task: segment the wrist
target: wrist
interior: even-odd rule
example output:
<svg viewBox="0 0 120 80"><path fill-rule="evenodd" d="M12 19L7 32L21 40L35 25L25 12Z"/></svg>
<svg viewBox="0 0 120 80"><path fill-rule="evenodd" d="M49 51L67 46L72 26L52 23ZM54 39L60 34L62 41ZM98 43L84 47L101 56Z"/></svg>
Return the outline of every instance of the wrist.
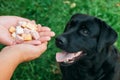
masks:
<svg viewBox="0 0 120 80"><path fill-rule="evenodd" d="M0 45L1 43L1 35L0 37ZM0 25L0 28L4 26Z"/></svg>
<svg viewBox="0 0 120 80"><path fill-rule="evenodd" d="M17 65L21 63L22 63L22 56L18 51L10 49L11 48L5 47L5 49L4 47L0 53L1 56L2 54L3 58L5 58L7 60L12 60L10 61ZM9 47L10 47L10 46L9 45ZM8 49L7 50L7 48L8 48Z"/></svg>
<svg viewBox="0 0 120 80"><path fill-rule="evenodd" d="M0 71L3 73L0 73L0 80L10 80L11 77L14 72L14 71L19 64L21 63L20 56L20 55L15 52L11 52L10 50L6 50L5 47L0 53L0 64L2 64L0 68ZM16 53L16 54L15 55L15 53Z"/></svg>

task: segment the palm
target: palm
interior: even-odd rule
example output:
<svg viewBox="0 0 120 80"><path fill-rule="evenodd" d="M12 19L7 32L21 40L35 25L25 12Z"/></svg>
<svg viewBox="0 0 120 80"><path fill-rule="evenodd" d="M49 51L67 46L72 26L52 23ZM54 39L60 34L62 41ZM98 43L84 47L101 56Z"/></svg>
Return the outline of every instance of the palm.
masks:
<svg viewBox="0 0 120 80"><path fill-rule="evenodd" d="M0 17L0 25L1 25L8 29L10 26L15 26L16 25L18 21L31 21L29 20L24 18L13 16L2 16L4 17Z"/></svg>
<svg viewBox="0 0 120 80"><path fill-rule="evenodd" d="M9 30L8 32L9 27L17 25L18 22L21 21L25 21L35 24L35 22L33 21L31 21L27 19L19 17L13 16L0 16L0 42L3 44L7 45L11 45L15 42L11 36L10 35ZM40 40L41 41L32 41L28 42L30 41L24 43L35 44L40 44L40 42L45 42L50 40L50 37L54 36L54 33L51 31L50 30L48 27L43 27L39 28L41 29L39 33L41 37Z"/></svg>
<svg viewBox="0 0 120 80"><path fill-rule="evenodd" d="M22 20L26 21L30 21L29 20L22 18L14 16L4 16L0 17L0 42L3 44L8 45L12 45L14 41L10 35L9 31L8 30L9 27L14 26L16 25L18 21Z"/></svg>
<svg viewBox="0 0 120 80"><path fill-rule="evenodd" d="M2 42L2 44L9 45L13 44L14 41L10 35L10 32L9 34L8 29L2 26L0 26L1 30L0 28L0 42Z"/></svg>

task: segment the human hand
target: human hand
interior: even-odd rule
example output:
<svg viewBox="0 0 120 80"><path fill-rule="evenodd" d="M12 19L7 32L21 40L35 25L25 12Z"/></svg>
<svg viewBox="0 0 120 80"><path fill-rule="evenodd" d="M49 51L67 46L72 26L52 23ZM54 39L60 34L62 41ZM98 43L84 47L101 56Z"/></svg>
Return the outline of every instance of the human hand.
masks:
<svg viewBox="0 0 120 80"><path fill-rule="evenodd" d="M17 25L18 21L25 21L35 24L35 21L31 21L27 19L15 16L0 16L0 43L1 43L5 45L10 45L17 44L13 38L11 36L8 30L9 28L9 27ZM40 43L48 41L52 38L51 37L55 35L54 32L53 32L47 27L40 27L40 32L39 30L40 36L41 37L39 41L37 40L24 42L24 43L37 44L42 44Z"/></svg>
<svg viewBox="0 0 120 80"><path fill-rule="evenodd" d="M20 44L9 46L6 47L2 49L1 53L2 55L6 55L10 57L7 57L12 59L6 59L9 60L13 59L17 61L18 64L23 62L32 60L38 58L45 50L46 52L47 46L47 42L46 42L44 43L43 43L39 45L35 46L36 45L26 44Z"/></svg>
<svg viewBox="0 0 120 80"><path fill-rule="evenodd" d="M8 27L15 26L19 20L27 21L31 21L30 20L19 17L15 16L0 16L0 43L1 43L5 45L12 45L14 42L13 37L12 39L8 30L10 28Z"/></svg>
<svg viewBox="0 0 120 80"><path fill-rule="evenodd" d="M47 48L47 42L46 42L44 43L43 43L39 45L35 46L36 45L26 44L18 44L10 46L8 46L2 49L0 53L0 62L1 66L0 67L0 71L2 71L2 73L0 73L0 80L10 80L11 77L14 72L14 71L19 64L23 62L32 60L38 58Z"/></svg>

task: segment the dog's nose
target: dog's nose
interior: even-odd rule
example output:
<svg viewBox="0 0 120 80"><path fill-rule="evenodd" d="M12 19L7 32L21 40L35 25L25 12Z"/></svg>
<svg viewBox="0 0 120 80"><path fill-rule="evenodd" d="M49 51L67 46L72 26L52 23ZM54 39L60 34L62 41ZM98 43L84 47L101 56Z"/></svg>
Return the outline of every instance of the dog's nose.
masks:
<svg viewBox="0 0 120 80"><path fill-rule="evenodd" d="M67 42L66 38L62 36L58 36L56 39L56 45L59 46L66 46Z"/></svg>

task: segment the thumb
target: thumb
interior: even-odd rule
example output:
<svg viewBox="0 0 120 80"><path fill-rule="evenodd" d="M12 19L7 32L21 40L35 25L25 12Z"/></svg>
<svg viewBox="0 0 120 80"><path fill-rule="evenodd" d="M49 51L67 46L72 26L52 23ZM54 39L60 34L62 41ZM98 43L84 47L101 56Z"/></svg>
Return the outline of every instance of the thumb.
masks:
<svg viewBox="0 0 120 80"><path fill-rule="evenodd" d="M45 42L43 43L39 45L38 45L36 49L37 49L38 53L40 53L40 55L47 50L47 46L48 42Z"/></svg>
<svg viewBox="0 0 120 80"><path fill-rule="evenodd" d="M8 46L10 45L14 45L15 43L14 39L4 36L6 35L1 35L0 38L1 36L0 43L1 43L5 45L9 45Z"/></svg>
<svg viewBox="0 0 120 80"><path fill-rule="evenodd" d="M12 38L11 37L7 29L4 27L0 25L0 43L4 44L5 45L13 45L14 43L14 39Z"/></svg>

